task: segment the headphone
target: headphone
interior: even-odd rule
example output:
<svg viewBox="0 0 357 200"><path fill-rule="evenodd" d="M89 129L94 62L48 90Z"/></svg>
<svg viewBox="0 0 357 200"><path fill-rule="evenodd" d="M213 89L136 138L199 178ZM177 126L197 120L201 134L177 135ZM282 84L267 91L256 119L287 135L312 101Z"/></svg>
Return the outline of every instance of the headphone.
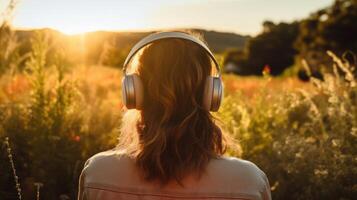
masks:
<svg viewBox="0 0 357 200"><path fill-rule="evenodd" d="M206 110L215 112L219 109L221 102L222 98L223 88L220 71L219 65L213 54L209 49L205 43L191 35L181 32L160 32L151 34L145 37L133 46L125 60L123 67L123 71L124 77L122 81L122 92L123 102L125 106L129 109L142 109L143 105L144 97L143 99L144 93L143 84L138 74L135 73L131 74L126 73L127 66L138 51L144 47L156 41L167 39L181 39L193 42L203 48L208 54L213 61L218 72L218 76L207 76L205 82L203 98L203 105Z"/></svg>

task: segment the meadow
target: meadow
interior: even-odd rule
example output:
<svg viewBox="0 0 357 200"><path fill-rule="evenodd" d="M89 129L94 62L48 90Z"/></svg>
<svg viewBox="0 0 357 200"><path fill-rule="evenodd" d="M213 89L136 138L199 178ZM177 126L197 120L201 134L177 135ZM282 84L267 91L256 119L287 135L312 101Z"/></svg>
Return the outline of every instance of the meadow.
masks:
<svg viewBox="0 0 357 200"><path fill-rule="evenodd" d="M263 22L263 31L254 37L206 30L193 30L202 33L224 68L226 62L231 62L241 69L241 76L223 73L224 99L220 111L213 114L224 133L234 140L226 154L249 160L257 164L266 174L269 180L273 199L280 200L337 200L351 200L357 197L357 78L356 37L357 2L353 0L337 0L329 7L318 10L300 21L285 23ZM121 119L125 110L121 100L121 66L131 46L149 32L113 32L99 31L71 36L50 29L38 30L14 30L11 25L11 16L17 1L10 0L8 7L0 16L0 200L57 199L63 200L76 199L78 179L85 161L95 153L116 147L120 133ZM305 82L298 79L301 71Z"/></svg>
<svg viewBox="0 0 357 200"><path fill-rule="evenodd" d="M272 77L266 70L263 77L243 77L225 74L223 78L225 87L224 101L221 109L215 115L223 130L235 139L235 145L239 151L228 150L227 154L237 156L254 162L265 171L270 181L273 199L353 199L357 193L357 161L356 157L357 117L357 88L353 66L328 52L333 62L334 74L324 74L324 81L312 77L310 82L302 82L295 77ZM35 38L32 43L32 49L22 72L7 71L0 77L0 138L4 143L1 150L0 181L0 196L4 199L35 199L39 190L42 199L75 199L79 174L86 159L100 151L115 147L119 133L121 117L125 111L121 102L120 86L122 75L120 69L98 65L89 66L85 65L69 66L60 56L52 62L48 62L48 44L40 38Z"/></svg>

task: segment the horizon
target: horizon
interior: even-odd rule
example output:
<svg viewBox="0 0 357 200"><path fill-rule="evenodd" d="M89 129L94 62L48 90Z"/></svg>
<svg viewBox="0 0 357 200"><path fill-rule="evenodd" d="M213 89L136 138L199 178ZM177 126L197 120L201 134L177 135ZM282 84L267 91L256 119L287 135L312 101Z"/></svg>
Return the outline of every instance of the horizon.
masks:
<svg viewBox="0 0 357 200"><path fill-rule="evenodd" d="M332 4L333 0L321 0L311 1L307 0L299 1L274 0L265 5L263 0L223 0L219 1L215 0L176 0L168 2L161 0L157 0L149 2L136 0L128 2L121 2L112 0L100 1L87 1L79 0L75 1L65 0L61 1L39 0L23 0L18 3L14 14L12 23L15 29L23 30L40 29L46 28L53 29L68 35L75 35L90 32L102 31L115 32L143 32L159 30L186 29L202 29L212 31L232 33L253 36L259 34L262 29L262 22L266 20L272 21L276 23L283 22L291 22L307 17L312 13L319 9L324 8ZM6 2L9 0L0 0L0 2Z"/></svg>
<svg viewBox="0 0 357 200"><path fill-rule="evenodd" d="M190 30L194 30L211 32L222 33L233 34L238 35L244 37L252 37L252 35L238 33L230 31L201 28L194 27L192 28L179 27L170 29L171 28L167 28L159 29L161 28L155 29L138 29L118 30L96 30L84 32L74 33L66 33L54 28L49 27L31 28L21 28L14 27L15 32L16 31L29 31L46 30L55 31L68 36L75 36L82 35L90 33L102 32L115 33L145 33L149 32L166 31L171 31Z"/></svg>

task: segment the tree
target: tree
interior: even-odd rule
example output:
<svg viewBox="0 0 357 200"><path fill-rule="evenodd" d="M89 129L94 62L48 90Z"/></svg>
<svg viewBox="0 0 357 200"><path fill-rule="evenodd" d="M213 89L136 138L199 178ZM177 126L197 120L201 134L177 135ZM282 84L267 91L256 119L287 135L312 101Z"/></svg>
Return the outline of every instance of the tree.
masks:
<svg viewBox="0 0 357 200"><path fill-rule="evenodd" d="M260 74L265 66L270 66L272 75L278 75L282 73L287 67L291 66L294 62L294 56L296 55L297 51L294 49L293 44L298 34L298 23L294 22L290 24L288 23L283 23L275 24L271 22L264 22L264 31L259 35L252 39L248 42L247 51L248 64L250 65L251 71L254 74Z"/></svg>
<svg viewBox="0 0 357 200"><path fill-rule="evenodd" d="M240 55L229 53L225 60L233 60L240 69L244 69L240 75L261 75L264 67L269 65L272 75L278 75L282 73L287 67L291 66L294 62L294 57L297 52L293 46L295 40L298 34L298 22L288 23L282 23L276 24L270 21L263 22L263 32L255 37L250 39L244 51L244 55L238 54ZM238 58L240 59L234 59L234 57Z"/></svg>
<svg viewBox="0 0 357 200"><path fill-rule="evenodd" d="M327 55L325 51L329 50L341 57L346 51L357 52L357 28L356 24L357 18L357 0L336 0L332 6L319 10L306 19L302 20L299 27L300 33L295 44L295 46L300 53L298 57L300 59L305 59L314 70L323 70L332 71L332 68L327 68L324 66L330 66L331 60Z"/></svg>

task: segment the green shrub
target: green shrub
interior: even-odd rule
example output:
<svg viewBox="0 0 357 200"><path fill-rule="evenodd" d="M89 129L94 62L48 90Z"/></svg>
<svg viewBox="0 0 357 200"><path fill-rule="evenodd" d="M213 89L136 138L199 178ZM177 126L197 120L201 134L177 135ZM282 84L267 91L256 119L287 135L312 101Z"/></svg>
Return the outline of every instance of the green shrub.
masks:
<svg viewBox="0 0 357 200"><path fill-rule="evenodd" d="M334 74L324 74L324 81L311 78L315 88L298 89L293 92L273 89L269 83L275 80L266 75L266 84L260 84L260 90L252 96L246 95L236 90L236 85L244 82L233 76L224 76L227 90L221 111L215 115L222 120L224 129L239 141L239 147L243 152L228 151L229 153L252 161L264 170L270 181L274 199L353 199L357 194L357 186L355 182L357 178L356 142L357 134L357 86L352 66L342 61L329 52L334 61ZM9 138L11 148L24 199L35 198L36 183L44 184L41 190L41 199L57 199L61 196L75 199L78 177L85 160L95 153L114 147L116 143L117 131L121 117L120 109L114 110L112 99L120 99L117 94L120 76L113 76L113 71L102 77L87 77L78 67L71 69L62 62L68 55L58 54L55 65L48 63L48 50L51 46L44 35L38 34L32 41L32 52L26 64L26 80L30 83L28 95L21 95L21 99L0 101L0 141ZM0 153L0 173L0 196L4 199L16 199L16 189L7 153L3 147ZM98 74L106 68L85 67L92 74ZM74 77L84 76L85 81L74 80L72 75L77 72ZM109 95L110 90L115 91L115 97ZM257 82L261 79L251 79ZM116 81L109 82L110 78Z"/></svg>
<svg viewBox="0 0 357 200"><path fill-rule="evenodd" d="M114 146L115 142L117 122L121 116L103 115L101 112L103 108L102 101L97 101L96 105L90 105L79 91L75 82L64 78L64 67L59 56L57 66L48 66L46 59L49 45L44 35L39 34L32 41L32 52L26 65L27 77L31 84L30 98L24 100L20 102L14 102L7 104L0 104L0 139L9 138L13 151L15 163L17 169L25 199L34 198L36 182L43 184L41 197L45 199L57 199L61 195L74 199L77 191L77 181L84 162L87 158L96 153ZM15 197L16 192L11 175L11 167L7 165L1 165L1 171L8 172L0 178L0 195L6 199ZM7 154L1 153L1 160L6 160ZM57 76L53 78L50 74L51 70ZM97 109L90 112L85 111L90 109Z"/></svg>
<svg viewBox="0 0 357 200"><path fill-rule="evenodd" d="M245 100L234 94L228 95L219 116L226 124L226 129L235 135L240 142L243 151L242 157L258 164L268 176L272 187L273 199L352 199L357 196L357 187L356 183L357 177L357 162L356 158L357 152L357 92L356 81L353 77L353 69L348 65L329 52L335 63L334 67L336 71L335 75L325 74L325 81L313 80L316 89L313 93L302 90L291 93L274 94L261 91L255 101ZM339 75L337 68L344 72L344 77Z"/></svg>

